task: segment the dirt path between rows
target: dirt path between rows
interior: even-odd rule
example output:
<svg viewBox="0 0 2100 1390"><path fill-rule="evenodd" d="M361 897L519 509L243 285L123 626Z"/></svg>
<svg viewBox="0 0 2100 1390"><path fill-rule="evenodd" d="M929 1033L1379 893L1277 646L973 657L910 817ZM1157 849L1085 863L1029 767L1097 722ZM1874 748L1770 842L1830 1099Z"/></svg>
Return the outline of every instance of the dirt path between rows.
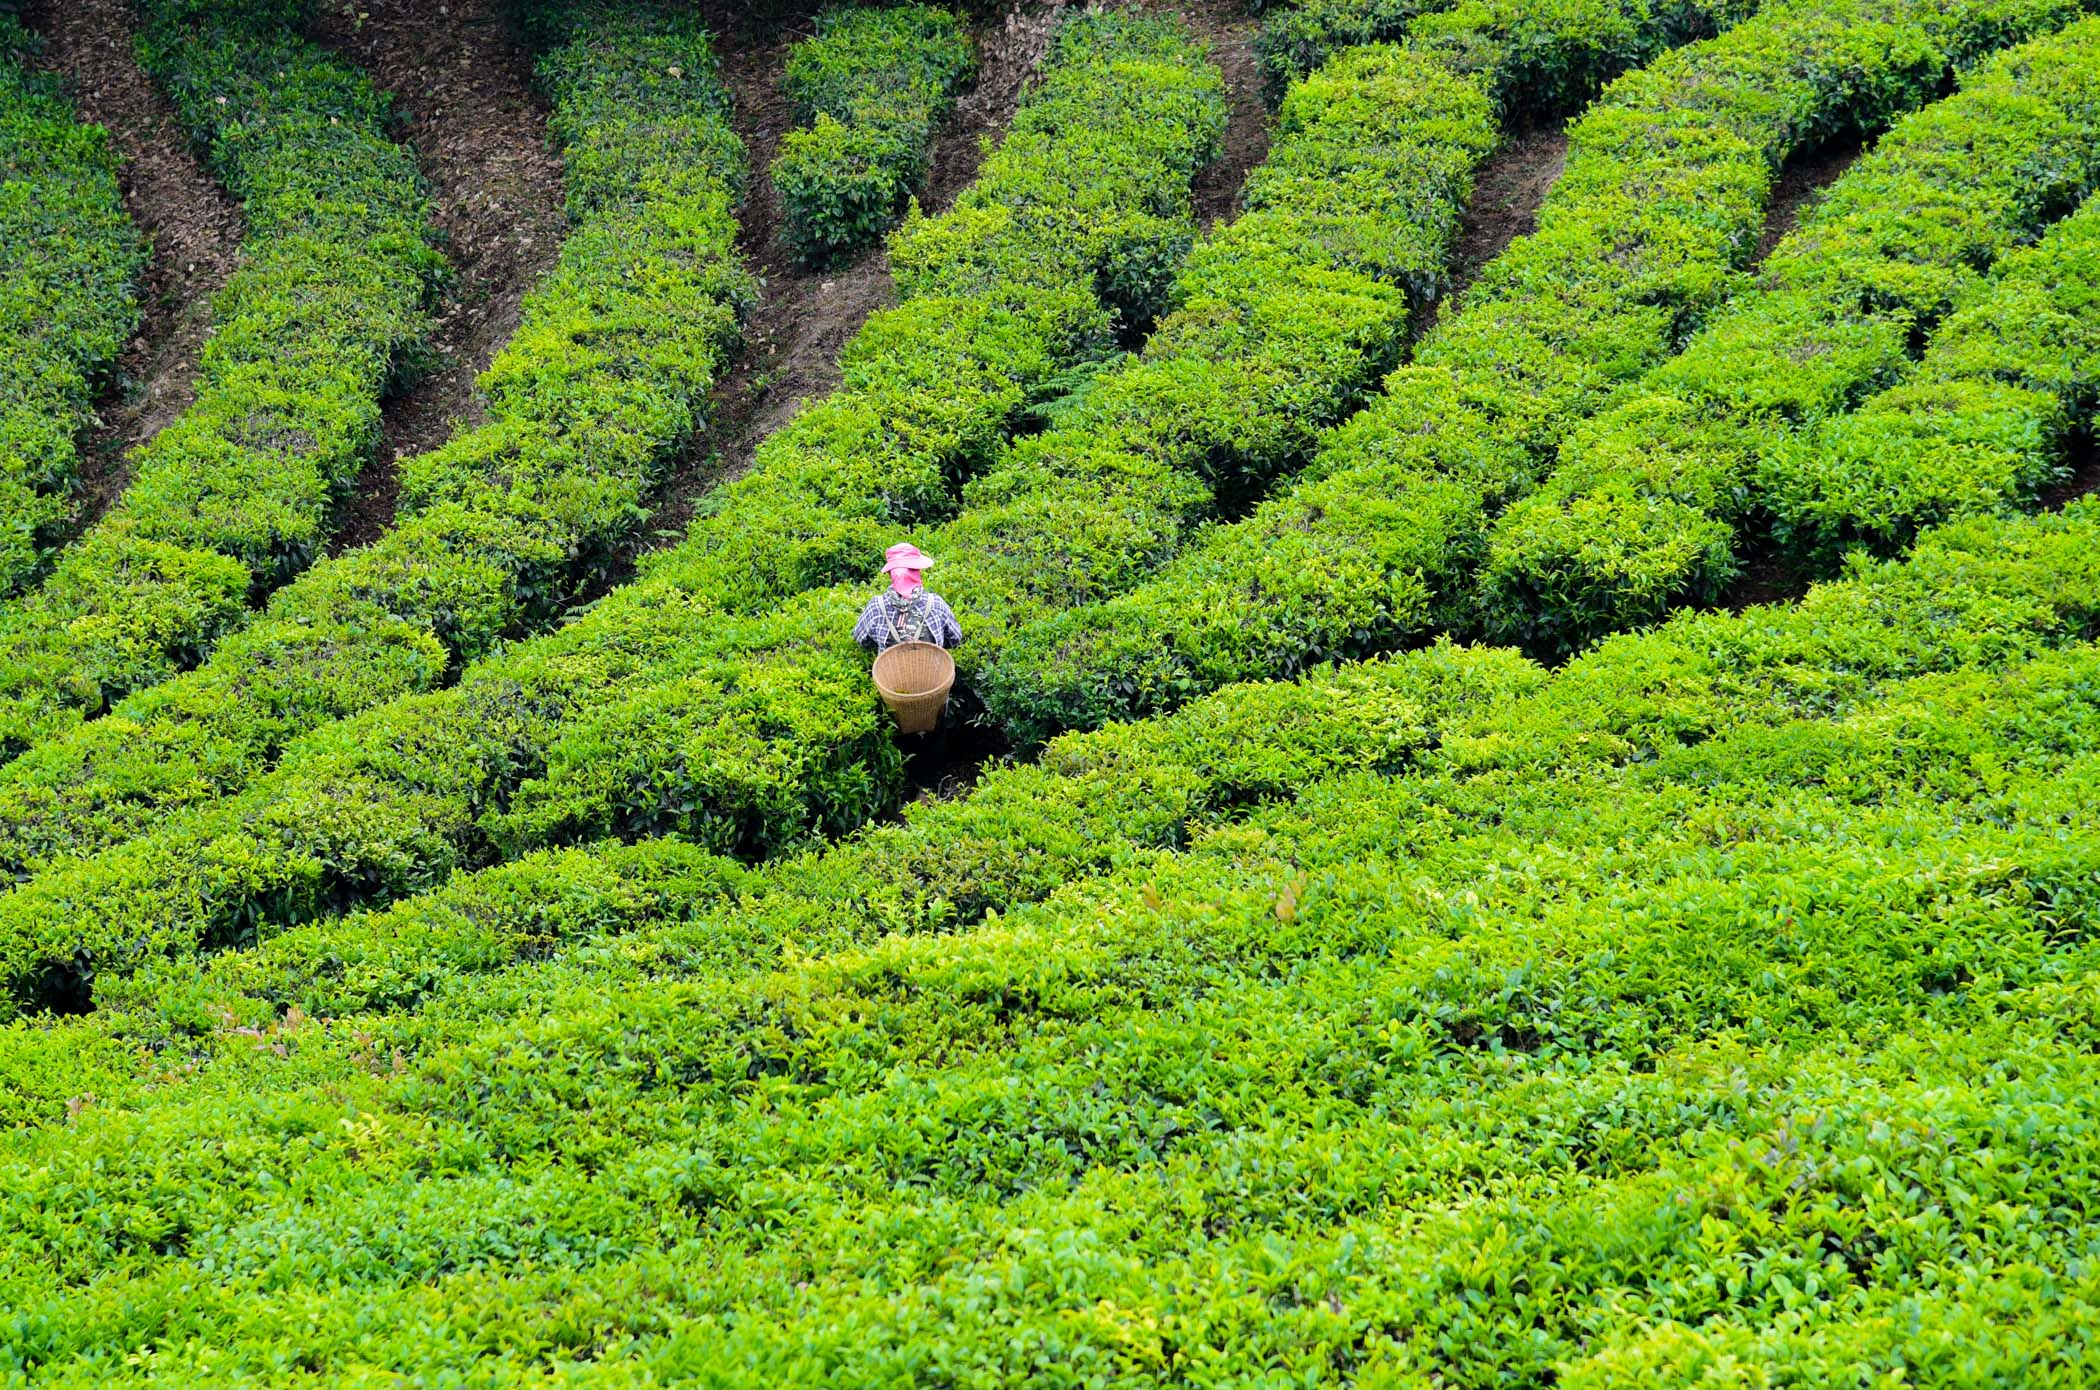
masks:
<svg viewBox="0 0 2100 1390"><path fill-rule="evenodd" d="M1557 123L1518 132L1501 144L1475 172L1473 195L1462 213L1447 286L1416 327L1417 339L1434 327L1447 307L1475 282L1482 270L1517 238L1535 229L1538 211L1562 171L1569 143L1564 124Z"/></svg>
<svg viewBox="0 0 2100 1390"><path fill-rule="evenodd" d="M706 429L670 471L651 501L652 518L593 593L627 578L638 556L681 539L698 498L748 469L760 442L794 416L805 402L826 396L840 382L839 352L870 314L892 302L893 292L886 253L879 245L847 265L815 272L796 262L785 238L781 200L767 173L796 115L780 86L789 48L813 31L807 18L758 25L715 10L708 15L735 105L735 126L746 147L751 179L740 215L739 251L763 281L760 297L745 326L743 348L713 393ZM928 212L944 211L977 174L985 141L1004 131L1024 86L1045 53L1056 11L1023 14L1014 10L975 25L980 61L979 75L935 138L922 205Z"/></svg>
<svg viewBox="0 0 2100 1390"><path fill-rule="evenodd" d="M31 0L22 18L46 39L43 64L63 77L81 118L107 127L122 161L120 180L127 211L151 241L152 252L142 284L142 323L118 359L109 390L79 450L83 494L78 524L84 528L102 515L128 483L128 450L149 439L191 404L200 349L209 331L211 298L237 266L243 223L239 208L197 160L168 103L137 65L134 52L134 14L125 0Z"/></svg>
<svg viewBox="0 0 2100 1390"><path fill-rule="evenodd" d="M1821 192L1837 180L1866 148L1857 135L1834 141L1793 158L1783 166L1768 198L1764 228L1753 254L1753 263L1760 263L1793 230L1799 218Z"/></svg>
<svg viewBox="0 0 2100 1390"><path fill-rule="evenodd" d="M1193 191L1199 226L1206 230L1239 212L1239 195L1249 172L1267 155L1270 136L1268 114L1261 97L1263 78L1252 44L1262 25L1239 0L1185 4L1178 12L1193 32L1205 41L1226 82L1229 122L1222 138L1220 157L1198 175Z"/></svg>
<svg viewBox="0 0 2100 1390"><path fill-rule="evenodd" d="M384 405L381 444L358 484L330 550L336 552L372 541L393 523L398 461L442 444L458 425L478 423L483 409L473 381L516 330L521 300L553 262L566 230L562 164L547 138L548 110L533 85L530 54L499 13L497 0L327 0L320 13L314 36L395 98L405 135L430 183L437 230L453 272L439 302L429 369Z"/></svg>
<svg viewBox="0 0 2100 1390"><path fill-rule="evenodd" d="M753 174L741 217L740 250L765 283L745 329L745 347L714 394L709 427L658 488L650 523L594 592L625 579L638 556L681 539L699 497L747 470L761 441L839 384L839 352L871 313L893 302L887 255L879 246L845 266L814 272L795 262L784 237L779 196L766 175L796 114L779 86L788 50L812 31L807 20L774 21L762 27L721 10L702 7L715 33ZM922 205L930 214L945 211L977 175L987 141L996 143L1045 54L1062 6L1054 3L1015 6L973 25L981 62L977 78L935 138ZM1251 42L1258 25L1245 17L1239 0L1202 0L1176 10L1212 48L1227 77L1233 112L1222 158L1200 177L1195 194L1205 225L1232 209L1245 174L1266 150L1266 130Z"/></svg>

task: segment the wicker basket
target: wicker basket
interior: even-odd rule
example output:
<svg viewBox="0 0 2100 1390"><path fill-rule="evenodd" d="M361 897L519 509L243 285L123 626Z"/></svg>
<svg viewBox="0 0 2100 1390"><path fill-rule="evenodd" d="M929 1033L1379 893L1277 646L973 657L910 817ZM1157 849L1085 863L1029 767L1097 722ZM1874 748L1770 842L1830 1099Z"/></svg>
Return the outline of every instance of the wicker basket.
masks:
<svg viewBox="0 0 2100 1390"><path fill-rule="evenodd" d="M878 691L904 734L921 734L935 727L947 702L956 671L951 653L934 643L908 642L893 645L878 655L871 672Z"/></svg>

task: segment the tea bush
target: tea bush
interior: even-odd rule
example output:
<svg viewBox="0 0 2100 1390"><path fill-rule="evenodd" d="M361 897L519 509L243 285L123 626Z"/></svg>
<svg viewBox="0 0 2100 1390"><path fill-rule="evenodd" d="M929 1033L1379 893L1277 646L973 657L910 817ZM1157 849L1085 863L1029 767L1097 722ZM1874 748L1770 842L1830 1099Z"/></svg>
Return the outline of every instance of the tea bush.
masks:
<svg viewBox="0 0 2100 1390"><path fill-rule="evenodd" d="M2091 429L2100 347L2093 334L2095 297L2100 294L2100 205L2090 201L2031 247L2012 253L1990 282L1973 287L1936 331L1914 373L1865 401L1849 416L1835 417L1761 449L1752 475L1756 504L1771 515L1776 539L1806 567L1828 568L1840 552L1859 544L1883 553L1910 544L1923 528L1969 512L2032 505L2041 490L2069 473L2073 440Z"/></svg>
<svg viewBox="0 0 2100 1390"><path fill-rule="evenodd" d="M680 627L718 600L757 601L798 562L864 565L869 536L884 536L914 476L928 501L946 492L945 473L997 440L1038 380L1116 322L1094 288L1116 266L1150 265L1188 232L1188 184L1223 127L1218 78L1174 27L1148 18L1101 14L1065 23L1045 81L1032 90L1005 143L947 218L909 221L893 241L893 264L906 302L869 322L848 352L844 389L768 440L752 473L722 491L653 585L634 585L549 640L519 646L476 670L458 691L415 697L314 734L248 794L198 811L195 835L164 820L169 801L194 799L275 748L289 726L322 710L294 706L256 680L268 660L223 668L235 698L213 698L167 734L183 761L89 759L87 740L21 762L0 785L17 810L4 819L17 860L61 857L162 819L150 836L118 850L134 883L168 885L166 845L181 857L204 851L224 825L241 841L262 828L245 807L314 803L294 817L357 859L362 839L378 856L321 886L309 851L279 839L233 873L249 887L229 893L186 871L175 893L241 937L259 920L421 886L443 876L424 806L399 820L381 801L465 792L453 812L468 812L476 779L517 776L538 729L644 662L691 643ZM896 764L895 751L870 716L839 763L847 785ZM325 671L344 682L372 679L338 644ZM430 780L392 781L391 772L432 757L446 766ZM408 830L420 847L406 856L378 846L390 824ZM204 690L178 681L153 693L165 708ZM309 886L280 899L263 885L286 871ZM429 584L430 546L413 567L401 556L400 575ZM236 900L252 889L271 900L259 918ZM878 491L859 506L842 505L856 479ZM104 720L108 740L153 728ZM106 857L55 870L102 876ZM139 898L133 928L159 913ZM1159 292L1124 277L1123 288L1152 299ZM977 336L959 328L957 313L983 326ZM923 451L903 459L895 452L915 438Z"/></svg>
<svg viewBox="0 0 2100 1390"><path fill-rule="evenodd" d="M107 131L79 123L57 83L33 70L37 44L10 16L0 16L0 245L7 252L0 273L0 334L10 346L0 370L0 599L34 577L72 514L77 471L76 438L92 419L94 391L139 319L137 288L146 250L124 207Z"/></svg>
<svg viewBox="0 0 2100 1390"><path fill-rule="evenodd" d="M305 10L268 1L205 6L178 0L148 0L141 9L140 61L171 99L177 120L244 211L243 261L212 301L213 330L200 352L194 402L134 454L122 498L61 557L41 588L0 612L0 760L188 666L260 596L309 566L328 535L334 507L347 493L377 442L380 401L405 354L429 328L425 297L442 262L428 243L430 209L411 153L387 139L388 103L367 81L300 36Z"/></svg>
<svg viewBox="0 0 2100 1390"><path fill-rule="evenodd" d="M1293 1366L1314 1382L1357 1378L1335 1349L1464 1383L1670 1365L1697 1344L1798 1338L1797 1361L1842 1336L1930 1359L1936 1338L1873 1328L1919 1298L1963 1319L1998 1305L1975 1288L2014 1255L2048 1271L2083 1247L2091 1085L2091 921L2100 864L2073 831L2100 778L2100 590L2086 561L2100 513L2086 503L2057 518L1967 523L1787 609L1683 617L1447 716L1438 745L1377 773L1340 767L1296 795L973 926L936 918L852 948L606 990L606 974L535 965L528 1012L276 1020L178 1044L149 1089L0 1145L0 1246L8 1249L9 1354L44 1381L157 1374L268 1382L286 1353L333 1379L356 1371L536 1375L558 1364L612 1385L651 1375L860 1384L930 1360L994 1380L1074 1364L1142 1383L1187 1384L1202 1367ZM1174 1344L1150 1350L1103 1308L1155 1307ZM2020 1323L2060 1356L2076 1322ZM1972 1351L2018 1363L2019 1344L1987 1336ZM531 1332L550 1307L579 1342ZM817 878L808 905L823 914L836 884ZM201 1071L164 1067L201 1045Z"/></svg>
<svg viewBox="0 0 2100 1390"><path fill-rule="evenodd" d="M324 561L283 591L197 671L150 689L0 771L0 861L17 874L29 863L126 837L178 804L239 783L287 739L319 723L450 677L460 659L532 619L554 613L575 582L644 515L644 493L662 465L691 439L757 287L735 253L735 206L745 171L708 41L687 19L638 7L582 5L533 11L556 137L563 143L571 228L552 271L524 298L519 329L481 378L487 422L402 465L400 515L392 531L371 545Z"/></svg>
<svg viewBox="0 0 2100 1390"><path fill-rule="evenodd" d="M797 45L789 57L782 86L796 104L800 124L785 135L770 174L781 196L788 239L804 262L820 266L840 260L877 239L896 223L910 194L926 177L931 136L975 70L975 53L965 27L953 12L909 3L895 8L828 9L818 14L816 36Z"/></svg>
<svg viewBox="0 0 2100 1390"><path fill-rule="evenodd" d="M1801 423L1845 417L1867 392L1917 377L1909 352L1959 301L1976 296L1981 271L2087 195L2100 169L2100 25L2089 22L1972 77L1962 97L1910 118L1849 170L1764 262L1754 290L1738 298L1633 396L1572 435L1540 491L1516 503L1492 528L1480 578L1480 617L1489 635L1551 653L1574 650L1606 632L1654 619L1675 602L1713 602L1734 576L1747 514L1777 487L1760 485L1762 456L1803 459L1800 448L1784 442ZM1857 428L1894 452L1885 422L1951 410L1973 426L2035 431L2031 398L2011 425L1969 390L1958 400L1919 381L1881 400ZM1787 536L1819 529L1825 551L1847 536L1837 517L1818 529L1797 518L1806 505L1776 502ZM2089 293L2074 281L2062 286L2073 313ZM2032 296L2013 295L2006 312L2024 316Z"/></svg>
<svg viewBox="0 0 2100 1390"><path fill-rule="evenodd" d="M1489 267L1456 314L1447 314L1368 408L1332 432L1302 478L1238 522L1213 528L1157 576L1123 596L1032 623L982 681L991 713L1022 740L1166 706L1223 683L1391 648L1471 617L1474 578L1492 513L1527 491L1569 434L1671 358L1709 306L1738 284L1731 272L1756 242L1759 205L1780 158L1848 128L1875 129L1933 97L1950 68L1977 62L1999 44L2071 19L2069 7L1854 3L1777 5L1716 40L1682 50L1621 81L1573 131L1567 170L1540 212L1540 228ZM2076 72L2089 33L2084 27L2010 55L1949 100L1949 114L1894 133L1876 151L1879 168L1960 160L1952 113L1973 104L1980 119L2033 61ZM2049 123L2012 123L2037 154L2051 147ZM2059 92L2071 125L2080 125L2075 81ZM1898 210L1876 204L1861 215L1898 227ZM1793 60L1807 50L1822 56L1810 67Z"/></svg>

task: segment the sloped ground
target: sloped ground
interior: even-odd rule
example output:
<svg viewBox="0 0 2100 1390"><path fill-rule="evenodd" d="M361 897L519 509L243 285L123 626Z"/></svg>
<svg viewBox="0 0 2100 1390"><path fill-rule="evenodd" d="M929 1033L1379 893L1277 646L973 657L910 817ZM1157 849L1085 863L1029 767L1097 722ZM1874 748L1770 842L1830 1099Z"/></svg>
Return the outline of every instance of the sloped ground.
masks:
<svg viewBox="0 0 2100 1390"><path fill-rule="evenodd" d="M44 64L63 76L82 119L106 126L122 159L121 181L127 209L153 246L142 297L143 322L118 362L112 389L99 408L100 423L83 442L80 463L85 494L79 525L91 524L122 491L128 477L124 454L178 416L192 401L199 351L210 327L210 299L237 266L243 221L236 205L203 168L175 121L169 105L137 65L134 55L134 15L125 0L31 0L22 19L45 38Z"/></svg>
<svg viewBox="0 0 2100 1390"><path fill-rule="evenodd" d="M442 444L457 421L479 420L473 381L517 328L520 301L557 254L565 229L561 163L546 137L547 110L532 82L531 58L490 0L361 0L325 5L316 35L394 97L408 138L431 185L437 224L454 275L440 306L428 368L386 406L381 446L362 479L333 545L338 550L369 542L392 524L397 460Z"/></svg>
<svg viewBox="0 0 2100 1390"><path fill-rule="evenodd" d="M763 294L747 325L745 351L715 395L712 427L663 486L655 518L637 543L637 554L680 537L698 497L747 468L760 441L794 416L804 401L821 397L838 384L838 352L870 314L890 302L892 291L886 254L879 246L847 266L814 272L795 262L782 232L780 199L766 174L795 115L779 84L788 50L811 31L807 20L761 23L725 12L711 14L751 164L752 186L742 218L743 252L765 281ZM976 176L984 140L996 143L1049 44L1062 4L1012 6L973 26L981 60L977 78L935 140L923 207L942 212ZM1207 0L1178 9L1193 30L1210 42L1228 82L1233 114L1222 157L1199 180L1196 201L1205 224L1234 211L1240 184L1267 147L1266 126L1250 44L1257 27L1238 0Z"/></svg>

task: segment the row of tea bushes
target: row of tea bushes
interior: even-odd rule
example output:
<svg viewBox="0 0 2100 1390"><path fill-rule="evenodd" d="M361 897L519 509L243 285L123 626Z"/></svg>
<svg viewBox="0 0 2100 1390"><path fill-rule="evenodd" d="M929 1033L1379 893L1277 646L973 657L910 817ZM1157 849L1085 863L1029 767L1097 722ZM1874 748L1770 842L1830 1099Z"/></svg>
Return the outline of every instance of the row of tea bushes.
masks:
<svg viewBox="0 0 2100 1390"><path fill-rule="evenodd" d="M2076 14L2073 5L1959 5L1937 0L1796 0L1623 80L1576 130L1567 172L1541 212L1540 229L1489 266L1457 314L1448 314L1372 406L1334 432L1303 478L1239 522L1214 528L1153 580L1124 596L1043 620L1022 631L982 684L991 713L1020 740L1171 705L1218 685L1389 648L1473 619L1472 584L1492 513L1528 488L1570 433L1671 357L1706 308L1736 285L1731 270L1755 245L1760 201L1780 160L1849 128L1874 130L1935 96L1946 74L2035 29L2046 33ZM1960 113L1985 114L2035 61L2073 64L2089 42L2084 27L2006 56L1947 102L1947 112L1890 136L1874 154L1882 167L1942 159L1936 139L1960 128ZM2049 126L2026 126L2037 154L2053 146ZM1896 226L1899 207L1866 210ZM1812 68L1796 62L1804 50L1823 55Z"/></svg>
<svg viewBox="0 0 2100 1390"><path fill-rule="evenodd" d="M784 136L770 175L781 196L788 239L801 259L815 266L833 263L876 241L896 223L910 195L926 177L931 136L975 71L975 51L963 22L953 12L925 5L828 9L818 15L816 35L791 51L782 86L796 106L800 124Z"/></svg>
<svg viewBox="0 0 2100 1390"><path fill-rule="evenodd" d="M102 855L46 871L37 884L79 875L137 897L114 918L68 889L34 907L44 889L27 884L3 900L26 921L53 909L78 928L101 917L91 951L121 965L180 941L245 937L259 921L293 921L339 903L396 896L442 878L459 863L461 821L479 813L474 785L517 778L540 730L676 640L695 610L762 600L807 564L865 566L902 510L946 496L948 475L998 443L1035 382L1066 368L1136 300L1152 300L1190 232L1189 184L1224 128L1220 78L1175 26L1142 17L1108 14L1073 18L1060 29L1043 82L1030 92L1007 140L948 217L909 222L892 245L903 305L871 320L848 351L844 387L767 441L752 472L718 494L654 585L627 588L560 632L473 669L459 690L416 697L315 732L246 794L159 824L151 834ZM81 848L80 825L107 844L114 798L133 831L173 799L197 795L197 778L157 764L123 782L64 748L58 771L96 787L1 785L0 795L35 804L47 819L9 818L20 859L56 858ZM189 765L223 776L232 762L252 771L287 722L253 699L182 728L201 750ZM414 845L387 845L397 831Z"/></svg>
<svg viewBox="0 0 2100 1390"><path fill-rule="evenodd" d="M1102 376L1051 411L1051 430L1022 442L964 489L964 512L939 531L923 534L970 637L960 656L967 676L995 659L1010 625L1133 585L1174 550L1193 523L1301 459L1318 426L1349 412L1440 284L1458 203L1491 130L1488 96L1503 97L1512 74L1560 58L1574 72L1646 43L1636 12L1559 31L1537 21L1527 5L1484 10L1481 30L1460 44L1442 29L1428 52L1380 45L1341 55L1285 101L1270 157L1248 182L1249 214L1210 236L1175 283L1180 308L1163 322L1142 358ZM870 695L863 658L846 638L861 585L813 591L749 620L700 616L623 690L583 701L540 751L546 771L510 787L482 783L474 793L493 808L471 827L505 856L551 841L675 831L749 857L861 823L895 797L898 779L885 716Z"/></svg>
<svg viewBox="0 0 2100 1390"><path fill-rule="evenodd" d="M34 577L73 511L73 492L78 479L77 437L92 418L95 388L139 319L138 283L147 251L126 212L107 131L78 121L55 81L35 71L36 41L10 17L0 15L0 337L9 347L0 369L0 599Z"/></svg>
<svg viewBox="0 0 2100 1390"><path fill-rule="evenodd" d="M1800 424L1846 415L1865 394L1913 376L1911 353L1957 302L1976 293L1978 274L2087 195L2100 175L2100 24L2089 21L1973 78L1963 96L1914 116L1844 175L1765 261L1756 282L1630 397L1572 435L1540 491L1516 503L1492 528L1479 580L1480 622L1491 636L1551 654L1576 650L1606 632L1652 621L1676 602L1714 602L1733 578L1762 487L1760 457L1805 458L1784 442ZM1984 401L1973 384L1964 394L1924 388L1882 393L1864 429L1889 444L1890 422L1951 414L1982 434L2006 424L2007 399ZM1831 551L1850 538L1842 492L1823 525L1807 522L1807 500L1773 500L1782 533L1800 548ZM2072 273L2054 281L2072 315L2089 305L2093 287ZM1931 460L1889 454L1886 468L1942 470L1965 446ZM2005 332L2032 308L2035 262L2028 261L2030 293L2009 296ZM1916 506L1909 526L1892 516L1884 533L1892 539L1915 534ZM2016 426L2034 432L2034 399L2028 398ZM2040 424L2071 404L2051 398ZM1841 455L1824 455L1819 468L1843 467Z"/></svg>
<svg viewBox="0 0 2100 1390"><path fill-rule="evenodd" d="M187 0L146 0L141 11L140 59L245 215L242 262L212 302L213 330L201 350L194 403L131 457L129 482L116 506L61 555L42 587L0 612L0 761L193 663L223 629L246 618L255 599L307 567L327 540L335 509L376 446L381 400L406 352L427 330L426 296L442 262L428 242L430 211L412 153L388 139L389 104L367 81L300 36L307 8L262 0L204 6Z"/></svg>
<svg viewBox="0 0 2100 1390"><path fill-rule="evenodd" d="M804 953L864 944L880 934L953 934L1106 870L1138 872L1266 801L1289 803L1336 774L1432 768L1482 783L1481 803L1498 809L1532 784L1614 768L1729 768L1690 752L1735 733L1871 706L1889 682L1941 671L1996 668L2087 639L2100 615L2100 573L2088 563L2100 516L2089 504L2057 518L1972 524L1935 534L1911 557L1816 591L1797 609L1683 617L1657 634L1616 639L1546 685L1541 672L1510 654L1436 647L1383 663L1313 674L1300 683L1229 688L1172 716L1058 740L1040 763L996 771L965 799L913 807L906 822L749 874L678 841L560 851L471 876L389 909L294 929L207 965L164 963L101 987L98 1017L51 1029L12 1030L0 1066L18 1107L10 1118L48 1120L91 1079L106 1098L136 1086L137 1056L209 1058L216 1045L241 1057L282 1018L437 1008L438 1021L358 1025L368 1039L412 1052L488 1016L540 1015L677 974L734 975L770 962L784 944ZM510 967L550 952L567 953L582 981L570 988L563 969ZM1843 781L1832 760L1821 773L1829 786ZM1903 756L1938 757L1906 744Z"/></svg>
<svg viewBox="0 0 2100 1390"><path fill-rule="evenodd" d="M650 483L702 425L710 387L732 350L757 286L736 253L736 206L746 172L710 44L688 18L636 5L534 7L554 136L563 144L571 228L552 271L523 300L520 327L480 380L487 422L402 465L400 518L386 537L315 566L196 671L145 692L0 771L0 872L19 874L35 863L127 837L181 803L244 782L255 761L313 725L449 677L461 659L559 606L611 545L638 523Z"/></svg>
<svg viewBox="0 0 2100 1390"><path fill-rule="evenodd" d="M479 1037L414 1039L415 1022L288 1020L213 1073L122 1111L85 1103L71 1127L7 1142L0 1243L41 1253L7 1265L18 1356L50 1378L152 1339L174 1375L215 1354L224 1375L290 1348L330 1371L363 1361L435 1374L489 1348L459 1323L527 1297L619 1354L592 1358L601 1383L713 1364L856 1383L936 1347L971 1374L1017 1375L1014 1330L1057 1359L1174 1383L1176 1361L1128 1361L1120 1326L1072 1316L1105 1300L1170 1308L1178 1345L1232 1367L1326 1356L1326 1328L1436 1327L1421 1368L1516 1377L1638 1329L1643 1288L1734 1318L1770 1320L1781 1301L1841 1321L1853 1295L1922 1292L1925 1266L2079 1247L2078 1207L2020 1176L2091 1141L2078 1037L2048 1047L2090 985L2091 851L2071 832L2100 768L2100 670L2088 645L2100 593L2085 562L2100 516L2090 505L2046 521L1972 524L1785 610L1684 618L1655 634L1616 640L1533 694L1480 716L1411 777L1339 775L1298 799L963 934L906 935L758 974L593 994L581 977L543 1016L483 1019ZM1655 740L1661 758L1623 746L1539 770L1534 731L1617 727ZM1895 1187L1837 1181L1809 1160L1832 1149L1941 1160ZM1683 1185L1738 1150L1765 1153L1753 1187ZM519 1375L560 1351L499 1316ZM1744 1271L1737 1242L1691 1238L1719 1221L1764 1255ZM666 1277L675 1261L705 1263L706 1288ZM1801 1249L1761 1212L1808 1224ZM178 1350L157 1332L173 1316L190 1331Z"/></svg>
<svg viewBox="0 0 2100 1390"><path fill-rule="evenodd" d="M1993 281L1978 288L1936 332L1914 374L1863 402L1858 410L1781 441L1760 456L1755 475L1758 505L1770 514L1780 544L1806 567L1825 569L1854 544L1885 552L1911 544L1922 529L1957 515L2033 504L2042 489L2068 473L2072 440L2088 432L2100 385L2100 203L2091 200L2033 246L2012 254Z"/></svg>

